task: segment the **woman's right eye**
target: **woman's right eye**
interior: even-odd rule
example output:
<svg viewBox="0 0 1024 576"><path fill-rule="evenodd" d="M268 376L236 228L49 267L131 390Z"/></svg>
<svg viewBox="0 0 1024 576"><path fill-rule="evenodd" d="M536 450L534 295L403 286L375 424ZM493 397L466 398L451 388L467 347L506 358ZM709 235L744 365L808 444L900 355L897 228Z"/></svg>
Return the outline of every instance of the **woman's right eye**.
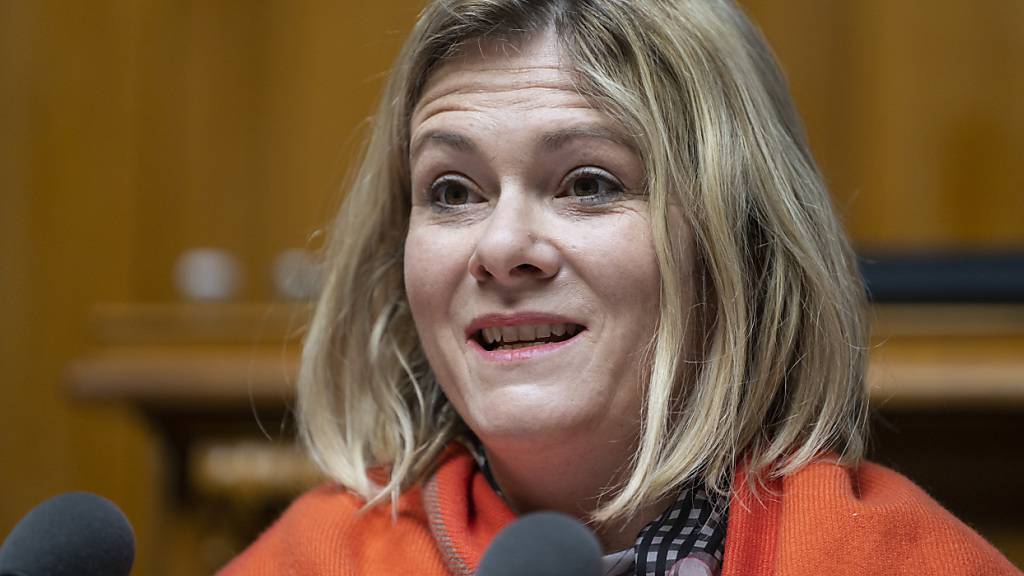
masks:
<svg viewBox="0 0 1024 576"><path fill-rule="evenodd" d="M440 209L453 209L473 203L484 202L483 196L473 190L472 185L462 178L454 176L445 176L432 183L430 189L431 204Z"/></svg>

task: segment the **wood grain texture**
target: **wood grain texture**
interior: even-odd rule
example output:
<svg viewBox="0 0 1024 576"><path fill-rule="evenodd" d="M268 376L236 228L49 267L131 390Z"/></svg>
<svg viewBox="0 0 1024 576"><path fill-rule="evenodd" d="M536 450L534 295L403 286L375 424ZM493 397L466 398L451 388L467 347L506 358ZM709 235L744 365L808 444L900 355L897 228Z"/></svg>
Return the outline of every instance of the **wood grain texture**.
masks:
<svg viewBox="0 0 1024 576"><path fill-rule="evenodd" d="M123 507L140 535L136 574L205 574L200 535L186 517L173 516L161 503L169 464L150 426L130 405L72 401L61 384L66 365L88 352L91 341L89 317L95 302L146 302L178 300L172 279L173 264L182 251L197 246L217 246L233 251L246 268L247 282L240 296L272 297L270 264L281 249L306 245L310 231L324 224L336 205L345 144L367 113L392 56L418 9L417 3L278 3L102 0L83 4L44 0L37 2L0 2L0 284L0 317L4 324L0 349L0 455L6 473L0 481L0 536L36 503L58 492L82 488L105 494Z"/></svg>
<svg viewBox="0 0 1024 576"><path fill-rule="evenodd" d="M1024 246L1024 138L1024 71L1017 56L1024 52L1024 3L1011 1L918 0L841 2L742 0L774 48L786 72L812 144L839 209L858 248L874 252L993 250L1021 250Z"/></svg>

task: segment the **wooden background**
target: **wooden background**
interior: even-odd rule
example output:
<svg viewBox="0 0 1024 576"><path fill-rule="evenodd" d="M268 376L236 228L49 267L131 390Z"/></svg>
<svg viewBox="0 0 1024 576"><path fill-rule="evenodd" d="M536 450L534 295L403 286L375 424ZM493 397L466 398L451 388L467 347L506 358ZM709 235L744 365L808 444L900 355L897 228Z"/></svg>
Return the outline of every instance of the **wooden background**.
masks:
<svg viewBox="0 0 1024 576"><path fill-rule="evenodd" d="M36 503L58 492L80 488L105 494L122 505L140 534L139 567L161 566L166 543L153 536L160 520L153 485L164 469L156 435L138 413L123 405L71 403L60 383L65 365L90 347L88 316L98 302L172 302L178 300L172 278L173 262L184 250L205 245L226 248L239 257L246 271L240 301L273 301L271 262L282 249L317 245L316 231L328 220L340 200L338 187L390 62L419 10L418 1L334 2L250 2L222 0L98 0L94 2L0 0L0 351L0 536ZM773 44L787 72L816 153L856 245L865 252L1024 250L1024 2L1013 0L749 0L744 3Z"/></svg>

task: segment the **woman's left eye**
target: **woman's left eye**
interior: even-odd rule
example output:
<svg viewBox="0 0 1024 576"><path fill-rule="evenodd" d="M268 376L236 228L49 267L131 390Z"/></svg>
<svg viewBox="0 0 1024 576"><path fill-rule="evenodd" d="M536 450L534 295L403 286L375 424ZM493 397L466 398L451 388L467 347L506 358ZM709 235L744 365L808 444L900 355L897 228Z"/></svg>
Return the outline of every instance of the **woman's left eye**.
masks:
<svg viewBox="0 0 1024 576"><path fill-rule="evenodd" d="M585 204L599 204L619 199L624 194L624 188L620 182L607 171L592 167L576 169L564 179L562 187L557 197L572 197Z"/></svg>

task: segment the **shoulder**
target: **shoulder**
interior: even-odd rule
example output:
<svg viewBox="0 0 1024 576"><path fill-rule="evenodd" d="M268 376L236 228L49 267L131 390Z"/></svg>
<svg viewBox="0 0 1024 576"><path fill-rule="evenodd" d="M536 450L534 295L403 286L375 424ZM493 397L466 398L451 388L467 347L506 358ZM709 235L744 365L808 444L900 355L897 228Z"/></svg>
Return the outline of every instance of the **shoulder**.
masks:
<svg viewBox="0 0 1024 576"><path fill-rule="evenodd" d="M783 510L795 520L808 515L816 517L823 514L832 521L844 521L861 523L879 521L894 522L904 525L908 523L941 524L963 525L918 486L897 472L873 463L864 462L854 468L823 459L808 465L782 481Z"/></svg>
<svg viewBox="0 0 1024 576"><path fill-rule="evenodd" d="M310 491L296 499L275 523L269 528L247 549L219 573L226 576L300 574L306 575L347 574L398 574L413 567L423 574L444 573L423 509L421 492L418 488L410 489L399 499L395 512L387 503L365 510L362 498L335 485L325 485Z"/></svg>
<svg viewBox="0 0 1024 576"><path fill-rule="evenodd" d="M786 574L818 573L827 565L830 573L931 574L1021 574L1003 556L974 531L950 513L907 478L885 467L866 462L852 468L822 458L776 484L775 503L762 509L777 520L777 557L773 562ZM757 504L748 501L749 510L757 510Z"/></svg>

